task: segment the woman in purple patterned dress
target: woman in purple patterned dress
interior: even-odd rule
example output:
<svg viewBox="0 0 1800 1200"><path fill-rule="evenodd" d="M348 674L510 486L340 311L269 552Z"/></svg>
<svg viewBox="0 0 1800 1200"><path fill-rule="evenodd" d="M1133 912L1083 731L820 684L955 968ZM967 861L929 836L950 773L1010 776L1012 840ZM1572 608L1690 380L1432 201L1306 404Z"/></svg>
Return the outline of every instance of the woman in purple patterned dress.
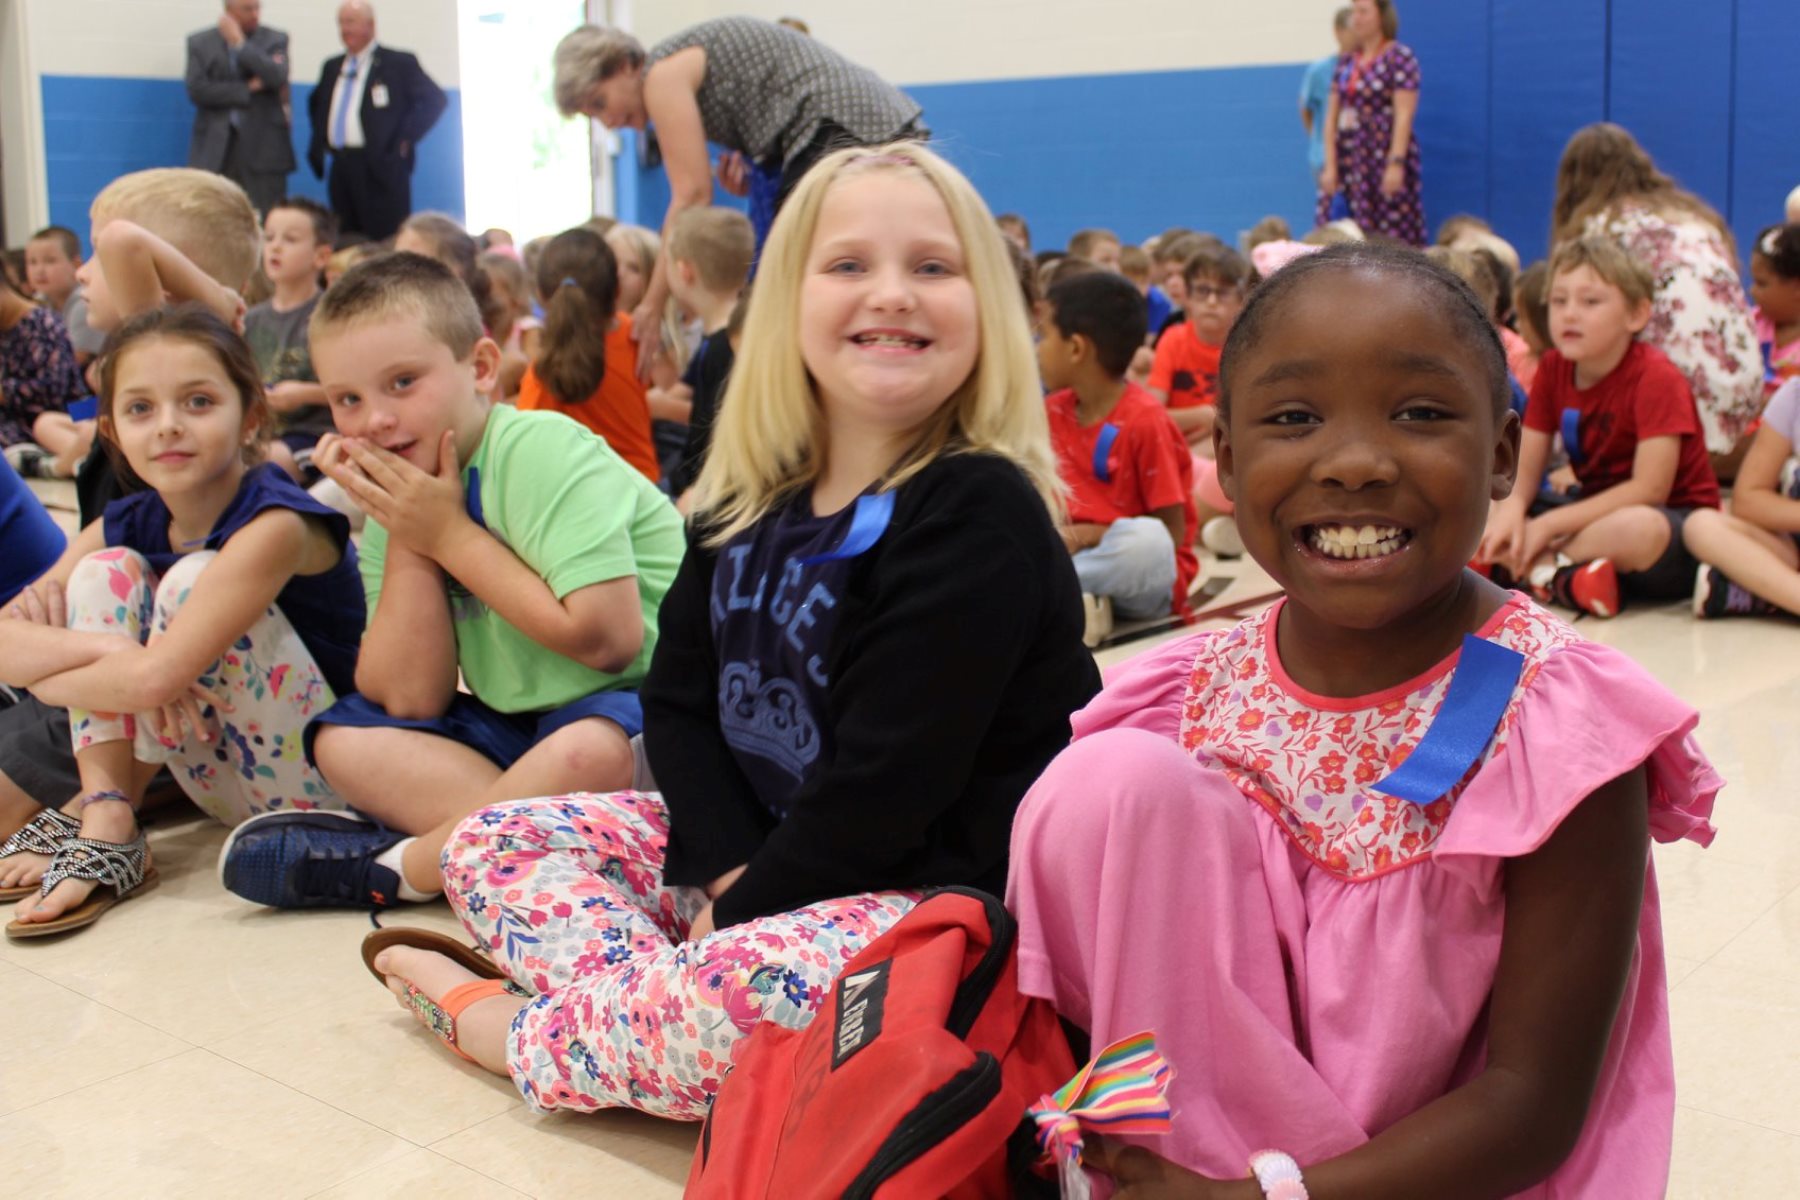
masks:
<svg viewBox="0 0 1800 1200"><path fill-rule="evenodd" d="M1398 16L1390 0L1353 0L1350 33L1358 48L1340 58L1326 112L1326 162L1320 177L1319 222L1330 220L1333 199L1340 191L1348 202L1349 216L1364 230L1417 246L1427 244L1422 207L1420 149L1413 132L1421 78L1418 61L1411 49L1397 42Z"/></svg>

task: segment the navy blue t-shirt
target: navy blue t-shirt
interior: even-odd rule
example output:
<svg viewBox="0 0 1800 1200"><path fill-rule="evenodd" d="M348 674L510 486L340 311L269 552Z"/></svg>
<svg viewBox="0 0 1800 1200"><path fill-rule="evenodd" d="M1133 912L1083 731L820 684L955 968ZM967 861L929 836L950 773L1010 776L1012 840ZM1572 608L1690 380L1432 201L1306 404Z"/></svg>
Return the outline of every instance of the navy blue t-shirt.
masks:
<svg viewBox="0 0 1800 1200"><path fill-rule="evenodd" d="M864 497L837 513L821 518L812 514L810 492L805 492L729 542L720 551L712 579L711 622L720 674L718 700L721 734L762 802L779 817L785 815L793 798L830 751L827 655L856 548L849 545L859 508L884 499L889 512L893 497Z"/></svg>
<svg viewBox="0 0 1800 1200"><path fill-rule="evenodd" d="M8 602L28 584L54 564L66 546L65 535L9 463L0 460L0 605Z"/></svg>
<svg viewBox="0 0 1800 1200"><path fill-rule="evenodd" d="M114 501L105 507L103 528L106 545L128 547L144 555L160 576L185 554L200 549L219 550L234 533L268 508L284 508L324 521L343 553L336 566L318 575L291 577L274 601L312 654L326 681L339 697L354 693L355 662L366 619L366 604L347 517L310 497L277 466L264 463L246 472L236 495L221 514L202 546L171 547L169 540L170 513L157 492L148 489Z"/></svg>

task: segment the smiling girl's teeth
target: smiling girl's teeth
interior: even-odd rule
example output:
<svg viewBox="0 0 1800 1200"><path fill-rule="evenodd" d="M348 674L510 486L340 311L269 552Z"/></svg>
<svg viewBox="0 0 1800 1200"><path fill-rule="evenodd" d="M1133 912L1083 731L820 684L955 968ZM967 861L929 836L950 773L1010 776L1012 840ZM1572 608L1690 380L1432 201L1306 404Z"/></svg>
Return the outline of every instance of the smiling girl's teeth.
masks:
<svg viewBox="0 0 1800 1200"><path fill-rule="evenodd" d="M1335 525L1312 526L1308 540L1313 549L1326 556L1341 559L1366 559L1384 556L1400 549L1406 538L1406 532L1401 528L1369 525L1358 527Z"/></svg>
<svg viewBox="0 0 1800 1200"><path fill-rule="evenodd" d="M899 335L877 334L861 334L852 339L863 345L906 347L914 347L923 345L923 339Z"/></svg>

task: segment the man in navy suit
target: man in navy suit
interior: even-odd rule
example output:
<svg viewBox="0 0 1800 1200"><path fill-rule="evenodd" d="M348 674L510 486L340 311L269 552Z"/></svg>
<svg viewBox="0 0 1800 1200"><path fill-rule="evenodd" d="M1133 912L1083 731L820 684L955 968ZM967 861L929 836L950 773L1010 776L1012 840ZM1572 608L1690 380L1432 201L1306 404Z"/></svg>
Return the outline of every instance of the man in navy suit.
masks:
<svg viewBox="0 0 1800 1200"><path fill-rule="evenodd" d="M188 95L196 107L187 165L225 175L242 186L259 212L264 213L285 194L287 176L295 167L286 103L289 72L288 34L260 23L261 0L225 0L217 26L192 34L187 40L185 82Z"/></svg>
<svg viewBox="0 0 1800 1200"><path fill-rule="evenodd" d="M348 0L337 10L340 35L346 53L327 60L308 104L311 132L307 161L316 177L324 178L327 153L331 158L328 188L330 204L343 230L360 232L375 241L391 237L411 211L411 177L418 145L448 104L444 93L424 72L414 55L375 44L375 17L365 0Z"/></svg>

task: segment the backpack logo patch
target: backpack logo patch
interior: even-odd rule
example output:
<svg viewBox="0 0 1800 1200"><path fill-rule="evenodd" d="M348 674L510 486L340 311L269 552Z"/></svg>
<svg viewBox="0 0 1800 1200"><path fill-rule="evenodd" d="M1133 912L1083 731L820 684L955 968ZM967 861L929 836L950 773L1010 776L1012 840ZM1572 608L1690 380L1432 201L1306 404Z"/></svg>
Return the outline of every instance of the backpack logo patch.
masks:
<svg viewBox="0 0 1800 1200"><path fill-rule="evenodd" d="M839 985L832 1065L832 1071L839 1068L881 1033L891 963L889 959L869 969L844 978Z"/></svg>

